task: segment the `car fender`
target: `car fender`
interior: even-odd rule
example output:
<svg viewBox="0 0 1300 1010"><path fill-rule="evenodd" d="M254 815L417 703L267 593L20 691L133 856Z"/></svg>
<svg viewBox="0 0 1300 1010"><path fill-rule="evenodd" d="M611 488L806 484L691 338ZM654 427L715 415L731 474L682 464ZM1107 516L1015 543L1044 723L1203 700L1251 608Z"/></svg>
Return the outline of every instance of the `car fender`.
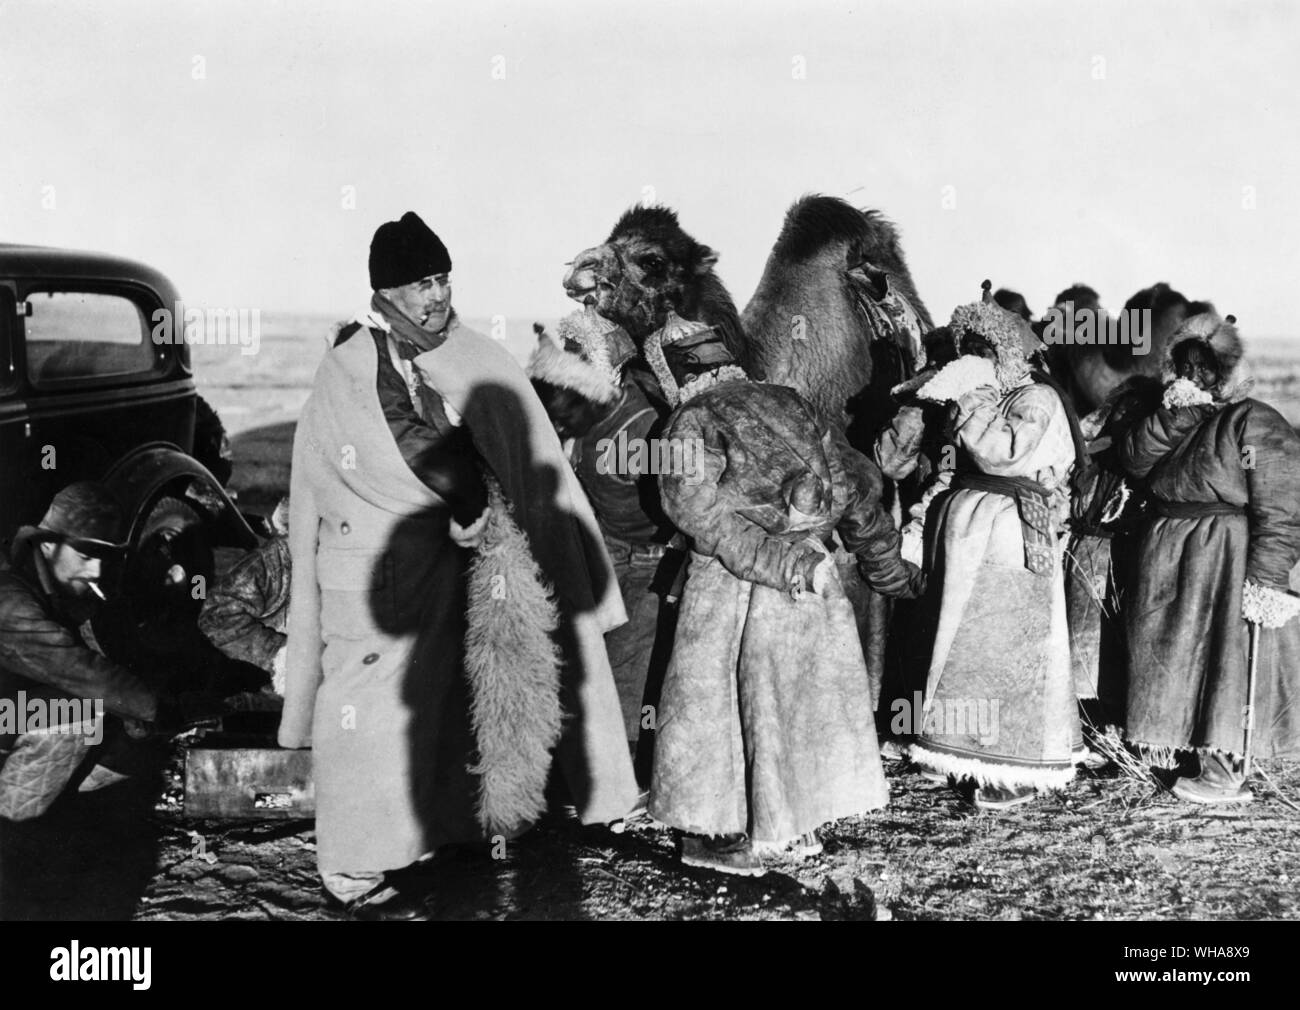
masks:
<svg viewBox="0 0 1300 1010"><path fill-rule="evenodd" d="M130 517L130 542L134 543L140 528L147 517L147 508L162 491L171 489L179 496L198 504L214 523L215 543L249 550L259 545L258 537L217 480L204 466L171 442L152 442L140 446L120 458L102 479L116 496Z"/></svg>

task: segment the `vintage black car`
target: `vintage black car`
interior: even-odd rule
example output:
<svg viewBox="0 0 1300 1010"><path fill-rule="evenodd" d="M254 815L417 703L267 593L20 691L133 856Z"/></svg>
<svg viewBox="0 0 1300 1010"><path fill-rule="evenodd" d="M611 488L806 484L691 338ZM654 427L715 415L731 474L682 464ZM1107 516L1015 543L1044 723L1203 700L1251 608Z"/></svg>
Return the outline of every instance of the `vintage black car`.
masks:
<svg viewBox="0 0 1300 1010"><path fill-rule="evenodd" d="M55 491L76 480L105 480L131 515L129 549L106 577L110 600L94 630L108 654L138 661L175 654L196 636L194 620L213 572L213 547L221 544L249 548L258 542L255 534L222 487L230 474L229 452L217 416L198 398L185 342L153 340L158 311L177 312L179 295L166 277L146 265L107 255L0 243L0 548L6 552L19 526L38 522Z"/></svg>

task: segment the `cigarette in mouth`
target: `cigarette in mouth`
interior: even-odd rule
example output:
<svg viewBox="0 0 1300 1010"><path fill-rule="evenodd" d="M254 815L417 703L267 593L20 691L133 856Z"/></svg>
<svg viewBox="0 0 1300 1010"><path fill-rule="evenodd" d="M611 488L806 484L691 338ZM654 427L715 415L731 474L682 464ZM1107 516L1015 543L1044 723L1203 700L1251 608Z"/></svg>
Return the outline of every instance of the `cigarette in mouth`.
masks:
<svg viewBox="0 0 1300 1010"><path fill-rule="evenodd" d="M107 599L97 582L88 582L87 585L91 592L102 601L106 603Z"/></svg>

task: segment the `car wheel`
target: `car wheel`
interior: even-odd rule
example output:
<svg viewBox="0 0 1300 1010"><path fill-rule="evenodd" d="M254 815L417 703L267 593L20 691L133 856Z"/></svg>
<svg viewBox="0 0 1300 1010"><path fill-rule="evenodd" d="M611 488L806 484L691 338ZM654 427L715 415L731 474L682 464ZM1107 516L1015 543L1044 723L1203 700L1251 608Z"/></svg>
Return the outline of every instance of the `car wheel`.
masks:
<svg viewBox="0 0 1300 1010"><path fill-rule="evenodd" d="M122 564L116 583L116 594L95 625L95 633L107 652L129 662L153 665L150 660L178 656L192 649L198 633L196 621L214 574L214 557L205 523L196 510L179 498L167 495L156 500Z"/></svg>

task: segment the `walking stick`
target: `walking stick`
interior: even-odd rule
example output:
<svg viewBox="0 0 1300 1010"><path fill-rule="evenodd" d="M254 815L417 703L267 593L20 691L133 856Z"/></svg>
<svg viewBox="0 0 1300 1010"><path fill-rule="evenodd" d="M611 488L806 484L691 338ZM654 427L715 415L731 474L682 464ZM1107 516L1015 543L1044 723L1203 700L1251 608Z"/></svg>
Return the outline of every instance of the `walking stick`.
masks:
<svg viewBox="0 0 1300 1010"><path fill-rule="evenodd" d="M1257 672L1260 625L1253 621L1248 622L1249 630L1248 698L1244 714L1244 729L1245 733L1244 750L1244 781L1248 781L1251 773L1251 763L1252 759L1251 748L1254 723L1254 706Z"/></svg>

